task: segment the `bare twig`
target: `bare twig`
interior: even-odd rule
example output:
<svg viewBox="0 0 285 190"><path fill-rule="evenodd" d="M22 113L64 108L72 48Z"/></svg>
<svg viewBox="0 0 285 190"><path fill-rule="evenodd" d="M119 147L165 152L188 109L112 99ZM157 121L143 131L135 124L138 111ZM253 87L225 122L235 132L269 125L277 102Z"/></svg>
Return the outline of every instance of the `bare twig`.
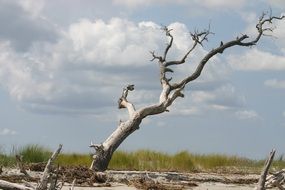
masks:
<svg viewBox="0 0 285 190"><path fill-rule="evenodd" d="M70 188L68 189L70 190L74 190L75 182L76 184L76 179L74 179L72 183Z"/></svg>
<svg viewBox="0 0 285 190"><path fill-rule="evenodd" d="M257 35L253 40L250 40L246 42L246 39L250 39L248 35L244 34L234 40L225 43L221 42L220 45L209 52L203 57L196 68L196 70L189 76L179 82L179 83L172 85L171 89L176 89L181 87L181 86L193 81L199 77L206 63L214 56L219 53L222 53L227 49L234 46L241 46L250 47L256 45L256 44L264 34L265 31L271 31L274 29L272 28L265 28L264 25L267 24L272 24L273 19L274 20L281 20L285 18L285 15L279 17L273 16L271 16L267 18L265 18L266 14L264 13L263 13L260 18L257 25L256 26L258 34Z"/></svg>

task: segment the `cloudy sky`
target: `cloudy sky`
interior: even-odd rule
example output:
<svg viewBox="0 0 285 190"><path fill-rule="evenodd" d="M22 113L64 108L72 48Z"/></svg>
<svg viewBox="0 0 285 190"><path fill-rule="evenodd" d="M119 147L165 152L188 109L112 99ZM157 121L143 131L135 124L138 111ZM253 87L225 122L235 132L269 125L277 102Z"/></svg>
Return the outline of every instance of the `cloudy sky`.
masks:
<svg viewBox="0 0 285 190"><path fill-rule="evenodd" d="M128 97L138 108L157 102L160 91L158 63L152 62L150 51L163 52L167 39L161 30L161 26L169 26L175 39L168 59L179 59L191 46L192 42L188 32L206 29L210 25L213 33L203 47L197 48L184 65L174 68L173 80L179 80L191 73L203 55L213 48L242 34L256 35L255 25L262 12L272 10L273 15L285 14L285 0L237 0L233 1L223 0L105 0L0 0L0 139L1 149L9 150L13 146L21 146L32 143L44 145L54 149L58 143L63 143L66 152L90 152L88 146L91 140L97 143L102 142L116 127L120 119L127 118L126 110L117 110L117 102L123 86L134 83L137 89ZM284 99L285 89L285 21L274 23L274 32L272 36L263 38L256 47L246 48L235 47L213 58L206 66L200 78L186 87L184 99L178 99L167 114L146 118L141 127L122 144L121 150L133 150L145 148L173 153L184 150L196 153L219 153L243 156L251 158L264 158L272 148L276 148L279 154L285 153L285 103Z"/></svg>

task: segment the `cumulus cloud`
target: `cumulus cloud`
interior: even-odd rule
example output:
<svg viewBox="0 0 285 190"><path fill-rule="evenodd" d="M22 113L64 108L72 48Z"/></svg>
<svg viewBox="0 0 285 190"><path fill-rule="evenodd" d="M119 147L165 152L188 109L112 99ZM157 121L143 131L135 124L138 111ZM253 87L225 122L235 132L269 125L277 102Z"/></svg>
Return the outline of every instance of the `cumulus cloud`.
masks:
<svg viewBox="0 0 285 190"><path fill-rule="evenodd" d="M284 55L285 53L285 36L284 32L285 28L285 23L283 22L276 22L275 25L277 27L275 27L273 35L278 38L275 41L274 39L275 44L277 44L282 50ZM284 11L281 15L285 15Z"/></svg>
<svg viewBox="0 0 285 190"><path fill-rule="evenodd" d="M278 8L283 7L285 6L285 2L282 0L266 0L267 3L274 6Z"/></svg>
<svg viewBox="0 0 285 190"><path fill-rule="evenodd" d="M78 113L93 113L110 106L114 105L121 91L122 86L129 83L133 83L140 87L131 98L136 102L144 103L157 101L160 87L158 77L158 69L156 63L150 62L150 57L149 50L155 50L158 54L162 52L167 39L161 31L160 26L152 22L146 22L134 23L130 21L118 18L113 18L107 22L100 20L93 21L85 19L73 24L64 32L60 36L56 43L44 41L33 44L28 51L22 53L15 51L14 44L7 40L0 43L1 56L0 57L0 76L2 85L5 86L13 98L20 102L21 106L28 110L37 112ZM180 23L174 23L170 25L174 32L175 40L170 58L176 59L181 57L191 45L191 40L186 26ZM181 72L177 71L177 76L183 72L187 76L191 70L182 69ZM199 48L196 55L203 55L205 50ZM194 58L190 58L195 61L198 57ZM145 90L138 90L143 87Z"/></svg>
<svg viewBox="0 0 285 190"><path fill-rule="evenodd" d="M177 116L184 116L186 115L191 116L195 116L202 115L209 111L234 111L242 109L246 103L244 96L238 93L235 89L233 85L229 84L223 84L223 85L208 89L191 91L186 93L186 98L182 100L178 100L170 109L170 114Z"/></svg>
<svg viewBox="0 0 285 190"><path fill-rule="evenodd" d="M245 0L228 1L226 0L214 0L216 1L208 0L200 0L196 2L199 4L201 4L206 7L211 8L216 8L214 9L219 8L219 9L223 8L233 8L235 9L243 7L247 1Z"/></svg>
<svg viewBox="0 0 285 190"><path fill-rule="evenodd" d="M129 95L129 99L139 107L151 103L157 102L160 92L158 68L155 62L150 62L151 57L148 51L155 50L157 54L161 54L167 40L159 25L153 22L147 21L135 23L125 19L113 18L108 21L83 19L70 25L65 31L60 34L56 42L41 41L32 45L27 52L22 53L15 51L13 44L8 40L0 42L0 77L2 85L6 87L11 95L24 109L38 113L99 114L112 107L114 107L124 85L132 83L136 85L136 90ZM181 115L198 115L204 109L222 110L242 107L244 100L242 96L237 93L232 85L224 84L225 79L230 69L219 57L214 57L205 68L205 73L193 84L191 97L188 103L197 105L190 109L178 103L175 108ZM173 29L174 40L172 49L170 50L169 59L180 59L193 44L186 25L176 22L169 25L169 28ZM200 60L207 52L199 46L189 58L189 62L174 68L173 81L180 80L193 72Z"/></svg>
<svg viewBox="0 0 285 190"><path fill-rule="evenodd" d="M205 7L211 9L215 9L219 8L219 9L223 8L234 9L240 8L244 6L246 2L245 0L228 1L226 0L214 0L216 1L208 0L197 0L193 1L181 0L171 1L173 0L154 0L156 1L150 0L113 0L113 3L117 5L121 5L132 9L141 7L141 6L160 5L177 5L177 4L192 8L196 6L200 6Z"/></svg>
<svg viewBox="0 0 285 190"><path fill-rule="evenodd" d="M16 131L6 128L2 128L4 129L0 129L0 136L14 135L16 135Z"/></svg>
<svg viewBox="0 0 285 190"><path fill-rule="evenodd" d="M169 0L154 0L156 1L150 0L113 0L113 3L116 5L120 5L125 6L129 8L138 8L142 6L157 5L164 4L173 4L173 1ZM188 2L185 0L178 0L174 3L182 4L186 4Z"/></svg>
<svg viewBox="0 0 285 190"><path fill-rule="evenodd" d="M243 96L238 94L235 89L231 84L226 84L222 86L221 86L216 89L212 91L197 91L193 92L191 98L194 102L198 104L202 102L205 103L211 107L215 109L216 109L238 108L244 106L245 102L245 100Z"/></svg>
<svg viewBox="0 0 285 190"><path fill-rule="evenodd" d="M274 88L285 89L285 82L284 80L270 79L268 81L267 79L264 83L264 85L269 87Z"/></svg>
<svg viewBox="0 0 285 190"><path fill-rule="evenodd" d="M33 2L33 5L31 9L35 10L34 7L35 2L27 0L23 1L9 1L3 0L5 1L0 1L0 25L6 27L1 27L0 34L0 40L9 40L13 45L16 50L21 51L25 51L31 47L33 43L40 41L46 41L55 42L58 32L54 27L54 26L45 20L39 17L35 17L28 12L23 8L24 4L27 6ZM22 7L18 2L22 2L23 6Z"/></svg>
<svg viewBox="0 0 285 190"><path fill-rule="evenodd" d="M44 7L45 3L45 0L22 0L20 1L16 2L23 7L24 10L32 14L32 16L38 16L41 12Z"/></svg>
<svg viewBox="0 0 285 190"><path fill-rule="evenodd" d="M234 114L240 119L243 120L247 119L251 119L258 118L259 116L257 112L253 110L244 110L242 111L238 111Z"/></svg>
<svg viewBox="0 0 285 190"><path fill-rule="evenodd" d="M113 18L107 23L102 20L96 20L95 22L88 20L82 20L78 23L72 24L69 29L68 34L75 52L80 56L80 53L82 56L78 58L86 62L91 62L96 61L96 64L101 64L104 66L126 66L130 65L137 66L141 66L147 64L145 60L149 55L149 50L158 49L159 45L162 41L162 35L158 32L160 27L156 24L151 22L142 22L137 25L136 24L126 20L118 18Z"/></svg>
<svg viewBox="0 0 285 190"><path fill-rule="evenodd" d="M275 55L269 52L265 52L256 48L252 48L254 49L249 49L245 54L241 55L231 55L227 57L227 60L233 69L239 70L250 71L251 71L271 70L276 71L281 70L285 70L285 63L284 65L285 60L285 56L279 55Z"/></svg>

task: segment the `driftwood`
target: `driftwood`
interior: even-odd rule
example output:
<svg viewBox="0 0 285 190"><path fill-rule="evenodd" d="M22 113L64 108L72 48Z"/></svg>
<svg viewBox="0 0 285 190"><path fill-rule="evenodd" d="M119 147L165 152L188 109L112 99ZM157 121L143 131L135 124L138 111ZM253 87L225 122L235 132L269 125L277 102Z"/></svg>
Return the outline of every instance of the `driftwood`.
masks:
<svg viewBox="0 0 285 190"><path fill-rule="evenodd" d="M273 150L270 153L269 158L266 160L264 168L261 173L258 183L256 190L264 190L266 189L265 184L267 175L270 168L272 162L274 158L275 152L277 151Z"/></svg>
<svg viewBox="0 0 285 190"><path fill-rule="evenodd" d="M57 184L57 180L58 176L56 178L52 177L54 176L52 168L53 161L56 159L62 148L62 145L59 145L58 149L53 153L46 166L43 174L37 186L35 186L26 182L25 181L23 185L21 184L13 183L2 180L0 180L0 189L11 190L45 190L49 189L52 190L61 189L62 185L61 187L60 184ZM22 161L20 156L17 156L18 166L20 167L20 171L25 174L25 175L30 177L30 176L26 171L23 166ZM47 185L50 184L49 186Z"/></svg>
<svg viewBox="0 0 285 190"><path fill-rule="evenodd" d="M25 186L26 185L22 185L15 183L13 183L2 180L0 180L0 187L1 189L10 190L34 190L34 188Z"/></svg>
<svg viewBox="0 0 285 190"><path fill-rule="evenodd" d="M22 160L22 156L18 155L16 155L16 159L18 167L20 170L20 172L24 174L28 179L32 179L32 178L28 173L25 168Z"/></svg>
<svg viewBox="0 0 285 190"><path fill-rule="evenodd" d="M285 180L285 169L283 169L280 171L267 176L269 172L270 167L273 161L274 157L276 151L273 149L270 153L269 157L268 158L265 163L265 165L261 173L258 183L257 187L254 189L259 190L264 190L276 187L281 190L285 190L285 189L282 185L284 184Z"/></svg>
<svg viewBox="0 0 285 190"><path fill-rule="evenodd" d="M50 178L50 176L52 172L52 165L55 159L56 159L62 148L62 145L60 144L57 150L53 153L51 157L48 161L44 170L43 176L41 178L37 187L36 186L36 190L46 190L48 185L48 182L52 182L51 183L56 179L53 179L53 177Z"/></svg>

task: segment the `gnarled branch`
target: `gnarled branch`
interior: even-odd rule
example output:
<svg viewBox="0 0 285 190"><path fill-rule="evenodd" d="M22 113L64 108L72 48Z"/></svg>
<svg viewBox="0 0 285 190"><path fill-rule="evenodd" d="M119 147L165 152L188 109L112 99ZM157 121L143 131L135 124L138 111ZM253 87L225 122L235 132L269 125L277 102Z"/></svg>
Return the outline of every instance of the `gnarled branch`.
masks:
<svg viewBox="0 0 285 190"><path fill-rule="evenodd" d="M135 106L127 100L128 93L129 91L133 91L134 89L134 85L127 85L123 90L123 91L122 95L118 101L118 107L119 109L123 108L127 108L128 112L129 112L129 116L132 117L135 111Z"/></svg>
<svg viewBox="0 0 285 190"><path fill-rule="evenodd" d="M234 46L244 46L248 47L256 45L256 44L264 34L265 31L269 31L268 28L264 28L265 23L266 24L272 24L273 19L274 20L281 20L285 18L285 16L284 15L279 17L273 16L266 18L265 17L266 14L263 14L259 20L258 24L256 26L258 34L257 35L254 39L249 41L244 41L249 38L249 36L245 34L239 37L238 37L234 40L230 41L226 43L221 42L221 44L206 54L199 63L194 72L189 76L184 79L178 83L171 86L171 89L176 89L198 78L200 75L206 63L214 56L219 53L223 53L225 49L227 49Z"/></svg>

